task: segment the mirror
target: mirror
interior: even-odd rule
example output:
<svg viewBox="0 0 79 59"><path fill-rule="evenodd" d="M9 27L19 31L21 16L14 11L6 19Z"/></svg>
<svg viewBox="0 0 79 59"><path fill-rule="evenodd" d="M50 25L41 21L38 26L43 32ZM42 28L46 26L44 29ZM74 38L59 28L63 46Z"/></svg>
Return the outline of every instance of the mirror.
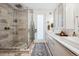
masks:
<svg viewBox="0 0 79 59"><path fill-rule="evenodd" d="M59 27L62 28L63 26L63 5L61 3L58 7L58 18L59 22L57 23L59 23Z"/></svg>
<svg viewBox="0 0 79 59"><path fill-rule="evenodd" d="M55 9L54 14L54 31L59 32L62 30L63 26L63 4L59 4L57 8Z"/></svg>

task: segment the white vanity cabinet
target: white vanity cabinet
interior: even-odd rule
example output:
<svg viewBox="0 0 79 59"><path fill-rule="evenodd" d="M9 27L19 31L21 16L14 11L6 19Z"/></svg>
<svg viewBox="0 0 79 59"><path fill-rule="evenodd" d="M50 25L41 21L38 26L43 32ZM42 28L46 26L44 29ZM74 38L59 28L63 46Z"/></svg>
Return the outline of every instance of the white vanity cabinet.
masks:
<svg viewBox="0 0 79 59"><path fill-rule="evenodd" d="M48 34L47 43L47 44L52 55L55 56L75 56L72 52L65 47L57 41L55 41L57 40L53 38L49 35Z"/></svg>

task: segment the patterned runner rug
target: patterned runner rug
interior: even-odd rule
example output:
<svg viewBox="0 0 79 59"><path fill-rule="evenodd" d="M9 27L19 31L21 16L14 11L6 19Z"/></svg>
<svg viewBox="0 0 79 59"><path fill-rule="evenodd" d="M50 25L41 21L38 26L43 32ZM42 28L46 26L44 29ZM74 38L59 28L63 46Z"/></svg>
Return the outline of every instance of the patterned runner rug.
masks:
<svg viewBox="0 0 79 59"><path fill-rule="evenodd" d="M32 56L50 56L46 48L45 43L36 43L33 49Z"/></svg>

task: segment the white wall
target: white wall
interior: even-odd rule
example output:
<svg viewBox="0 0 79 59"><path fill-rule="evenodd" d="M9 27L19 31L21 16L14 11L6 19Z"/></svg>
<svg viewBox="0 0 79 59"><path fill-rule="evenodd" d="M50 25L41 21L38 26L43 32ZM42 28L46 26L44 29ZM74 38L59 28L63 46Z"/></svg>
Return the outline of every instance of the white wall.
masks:
<svg viewBox="0 0 79 59"><path fill-rule="evenodd" d="M53 20L54 22L53 17L53 11L49 11L46 13L46 29L48 31L53 31L53 30L50 26L50 30L47 29L47 26L48 24L51 25L51 23L54 23ZM49 20L49 23L47 23L48 22ZM51 14L49 13L51 12Z"/></svg>

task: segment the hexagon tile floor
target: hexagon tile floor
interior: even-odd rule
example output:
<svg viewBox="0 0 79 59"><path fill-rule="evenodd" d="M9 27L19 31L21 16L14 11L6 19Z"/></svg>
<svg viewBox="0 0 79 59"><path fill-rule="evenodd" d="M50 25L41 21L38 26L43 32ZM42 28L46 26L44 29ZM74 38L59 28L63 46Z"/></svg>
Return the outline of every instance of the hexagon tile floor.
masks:
<svg viewBox="0 0 79 59"><path fill-rule="evenodd" d="M43 43L36 43L33 49L32 56L50 56L47 49L46 48L45 44Z"/></svg>

